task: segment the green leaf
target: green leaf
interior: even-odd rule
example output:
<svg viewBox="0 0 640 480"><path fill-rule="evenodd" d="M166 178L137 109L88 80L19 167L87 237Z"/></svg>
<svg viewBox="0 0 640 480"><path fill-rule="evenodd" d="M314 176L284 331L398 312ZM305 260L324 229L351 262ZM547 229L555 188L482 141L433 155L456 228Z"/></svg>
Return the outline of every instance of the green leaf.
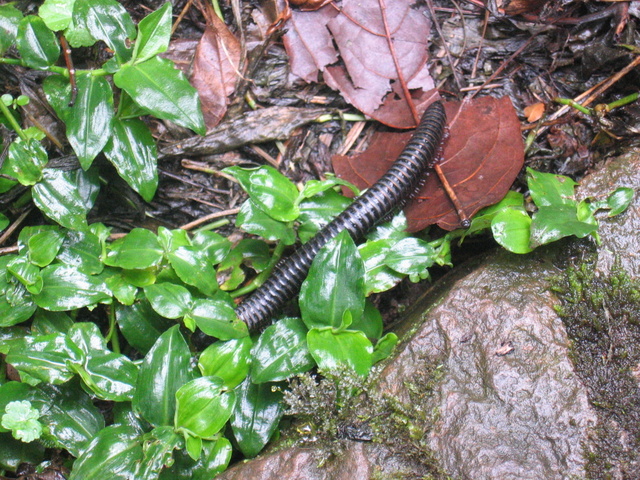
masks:
<svg viewBox="0 0 640 480"><path fill-rule="evenodd" d="M368 298L365 303L365 308L362 316L358 319L353 319L352 323L349 327L350 330L360 330L371 340L379 339L381 337L383 329L383 322L381 313Z"/></svg>
<svg viewBox="0 0 640 480"><path fill-rule="evenodd" d="M133 401L133 407L146 420L154 426L173 425L176 405L175 395L179 388L194 378L193 370L190 365L191 355L189 348L179 330L179 326L175 325L161 335L144 359L141 365Z"/></svg>
<svg viewBox="0 0 640 480"><path fill-rule="evenodd" d="M48 310L57 311L76 309L97 304L111 299L111 293L102 279L87 275L73 266L57 265L49 265L42 270L43 286L41 292L33 297L37 305Z"/></svg>
<svg viewBox="0 0 640 480"><path fill-rule="evenodd" d="M67 368L67 361L77 358L78 353L74 351L65 334L58 333L35 337L29 336L14 341L5 360L19 371L32 377L38 381L43 381L48 383L57 384L65 382L71 379L74 374Z"/></svg>
<svg viewBox="0 0 640 480"><path fill-rule="evenodd" d="M18 26L24 15L10 3L5 5L0 5L0 55L4 54L7 49L13 45L16 40L18 31Z"/></svg>
<svg viewBox="0 0 640 480"><path fill-rule="evenodd" d="M391 241L397 242L410 236L407 230L407 220L403 212L401 211L391 218L391 220L378 225L368 234L366 236L369 241L373 241L385 239Z"/></svg>
<svg viewBox="0 0 640 480"><path fill-rule="evenodd" d="M580 239L590 234L597 232L598 225L593 221L581 221L578 217L577 205L573 205L556 205L549 207L540 207L533 217L531 224L531 233L530 244L531 248L550 243L564 237L574 235Z"/></svg>
<svg viewBox="0 0 640 480"><path fill-rule="evenodd" d="M1 420L2 427L12 431L13 437L26 443L39 439L43 431L43 426L38 420L40 414L38 410L33 408L29 401L14 401L8 403L5 408L5 412Z"/></svg>
<svg viewBox="0 0 640 480"><path fill-rule="evenodd" d="M143 354L146 354L164 331L175 323L165 319L155 312L148 301L144 300L128 306L124 305L119 305L116 310L116 320L124 337L130 345Z"/></svg>
<svg viewBox="0 0 640 480"><path fill-rule="evenodd" d="M495 215L491 223L491 227L494 238L498 243L506 249L514 253L525 254L533 250L530 246L531 224L531 218L524 210L509 208Z"/></svg>
<svg viewBox="0 0 640 480"><path fill-rule="evenodd" d="M171 265L180 279L185 283L193 286L206 295L212 296L218 289L215 270L208 260L207 252L197 247L184 246L177 248L167 256Z"/></svg>
<svg viewBox="0 0 640 480"><path fill-rule="evenodd" d="M140 228L134 228L124 237L111 245L111 250L108 254L105 260L105 264L126 269L144 269L149 267L158 265L163 258L164 252L155 234L148 230Z"/></svg>
<svg viewBox="0 0 640 480"><path fill-rule="evenodd" d="M0 269L0 288L5 294L0 296L0 327L9 327L20 323L29 319L37 309L37 305L32 301L32 297L22 285L19 286L7 283L6 280L8 271L6 266L13 257L7 256L1 263L6 262Z"/></svg>
<svg viewBox="0 0 640 480"><path fill-rule="evenodd" d="M326 371L334 370L347 365L362 377L367 375L373 363L373 347L371 343L363 332L347 331L335 332L331 327L319 328L312 328L307 335L307 341L311 354L321 370Z"/></svg>
<svg viewBox="0 0 640 480"><path fill-rule="evenodd" d="M60 54L60 48L55 34L47 27L45 23L40 17L29 15L21 19L18 26L17 43L17 47L20 55L28 67L39 69L44 69L54 64L57 60Z"/></svg>
<svg viewBox="0 0 640 480"><path fill-rule="evenodd" d="M608 216L610 217L615 216L625 211L629 206L634 196L634 191L632 188L624 187L620 187L613 192L609 195L606 201L610 209Z"/></svg>
<svg viewBox="0 0 640 480"><path fill-rule="evenodd" d="M263 449L277 429L281 418L284 412L284 407L282 403L282 392L273 388L273 384L266 383L262 384L254 384L248 377L236 390L238 397L231 419L231 427L238 446L246 458L253 458Z"/></svg>
<svg viewBox="0 0 640 480"><path fill-rule="evenodd" d="M397 272L409 275L421 275L434 264L435 250L428 242L412 237L400 240L386 255L385 263L391 268Z"/></svg>
<svg viewBox="0 0 640 480"><path fill-rule="evenodd" d="M209 262L214 265L220 263L228 254L231 248L231 241L227 238L217 233L209 231L200 231L195 233L195 234L191 240L193 246L205 251L206 251Z"/></svg>
<svg viewBox="0 0 640 480"><path fill-rule="evenodd" d="M348 310L353 318L359 318L363 314L365 301L364 276L364 264L353 241L347 231L343 231L325 245L318 253L314 259L306 279L302 285L300 293L300 307L303 320L308 328L330 326L337 328L341 327L343 316Z"/></svg>
<svg viewBox="0 0 640 480"><path fill-rule="evenodd" d="M93 205L99 186L95 177L81 170L71 171L64 171L57 169L45 168L43 172L43 179L33 187L32 192L34 203L45 215L62 226L74 230L87 230L86 215Z"/></svg>
<svg viewBox="0 0 640 480"><path fill-rule="evenodd" d="M136 103L158 118L172 121L177 124L191 129L197 133L204 135L206 131L197 92L171 61L157 57L153 57L146 61L135 65L129 64L123 66L114 76L114 81L117 86L127 92Z"/></svg>
<svg viewBox="0 0 640 480"><path fill-rule="evenodd" d="M129 119L125 120L117 119L113 123L113 132L104 150L105 155L116 168L119 174L134 190L140 194L145 201L150 202L155 194L158 185L157 162L157 154L155 142L148 127L140 119Z"/></svg>
<svg viewBox="0 0 640 480"><path fill-rule="evenodd" d="M299 205L300 214L297 220L299 222L298 233L301 241L305 243L310 239L332 220L351 204L353 201L332 190L327 190L313 197L301 201Z"/></svg>
<svg viewBox="0 0 640 480"><path fill-rule="evenodd" d="M284 380L294 375L306 372L314 366L314 361L308 350L306 339L307 330L303 322L296 318L285 318L268 327L260 336L252 350L251 378L254 383L263 383Z"/></svg>
<svg viewBox="0 0 640 480"><path fill-rule="evenodd" d="M16 471L21 464L27 463L36 465L44 460L44 447L38 442L33 442L28 444L14 439L10 433L0 433L0 444L3 448L0 448L0 468L9 470Z"/></svg>
<svg viewBox="0 0 640 480"><path fill-rule="evenodd" d="M46 151L39 141L34 139L30 139L25 142L12 142L9 146L8 154L5 163L2 167L2 173L10 176L14 178L21 184L27 186L31 186L37 183L42 177L42 171L48 160L48 156Z"/></svg>
<svg viewBox="0 0 640 480"><path fill-rule="evenodd" d="M80 455L92 440L105 426L104 417L100 411L93 403L90 397L83 391L78 382L72 381L61 385L41 384L37 387L38 394L37 399L33 402L40 409L42 421L59 444L76 457Z"/></svg>
<svg viewBox="0 0 640 480"><path fill-rule="evenodd" d="M112 122L114 114L113 107L113 93L111 87L105 78L88 74L81 74L76 77L78 92L76 101L72 107L65 106L69 110L60 116L60 111L56 111L66 124L66 131L69 142L74 150L83 169L88 170L96 156L100 153L107 143L112 131Z"/></svg>
<svg viewBox="0 0 640 480"><path fill-rule="evenodd" d="M166 2L162 7L142 19L138 25L138 34L134 48L133 59L136 63L142 62L158 54L166 51L170 41L172 22L172 7L170 2Z"/></svg>
<svg viewBox="0 0 640 480"><path fill-rule="evenodd" d="M223 380L225 387L229 389L235 388L239 384L245 379L249 371L251 357L250 353L253 343L250 337L248 336L242 338L225 341L218 341L210 345L201 353L198 363L198 368L203 376L216 376Z"/></svg>
<svg viewBox="0 0 640 480"><path fill-rule="evenodd" d="M121 63L130 60L132 49L127 46L128 42L136 37L136 29L130 16L122 5L114 0L92 0L88 1L80 1L75 3L73 15L73 21L76 27L88 31L93 39L103 41L115 52L118 59Z"/></svg>
<svg viewBox="0 0 640 480"><path fill-rule="evenodd" d="M178 319L190 312L192 304L192 298L190 293L185 287L166 282L150 285L144 288L145 294L151 305L155 311L164 317L172 319Z"/></svg>
<svg viewBox="0 0 640 480"><path fill-rule="evenodd" d="M235 176L250 197L261 210L274 219L283 222L289 222L294 220L298 217L300 212L297 203L299 193L295 185L286 177L271 166L262 166L256 169L246 170L239 167L229 167L223 170ZM244 172L248 172L248 176Z"/></svg>
<svg viewBox="0 0 640 480"><path fill-rule="evenodd" d="M89 275L99 274L103 271L104 265L100 259L102 251L100 241L98 237L91 233L72 230L68 230L56 257L62 262L67 265L76 267L80 271Z"/></svg>
<svg viewBox="0 0 640 480"><path fill-rule="evenodd" d="M55 31L65 30L71 22L72 18L73 8L76 0L45 0L43 4L39 8L38 13L50 30Z"/></svg>
<svg viewBox="0 0 640 480"><path fill-rule="evenodd" d="M227 340L235 338L241 338L248 335L248 330L246 324L238 318L235 312L234 306L224 299L222 293L220 297L207 299L198 299L194 300L192 309L184 320L192 319L198 327L207 335L223 340Z"/></svg>
<svg viewBox="0 0 640 480"><path fill-rule="evenodd" d="M129 480L134 478L138 465L143 460L143 450L141 440L137 431L134 427L114 425L101 430L75 462L69 480L105 479L114 480Z"/></svg>
<svg viewBox="0 0 640 480"><path fill-rule="evenodd" d="M400 282L406 276L393 270L386 264L386 260L396 240L383 238L384 239L370 240L358 247L359 253L364 263L365 275L364 273L366 294L382 292L388 290Z"/></svg>
<svg viewBox="0 0 640 480"><path fill-rule="evenodd" d="M156 480L162 469L173 464L173 451L179 448L183 443L183 439L170 426L158 427L143 436L144 447L144 457L140 464L135 476L135 480Z"/></svg>
<svg viewBox="0 0 640 480"><path fill-rule="evenodd" d="M531 196L538 207L547 206L575 205L576 201L574 196L575 186L578 184L570 178L565 176L540 172L527 168L527 181Z"/></svg>
<svg viewBox="0 0 640 480"><path fill-rule="evenodd" d="M108 350L104 340L96 324L89 322L81 322L73 325L67 335L72 343L82 354L79 359L69 361L69 367L78 373L88 388L100 399L113 401L131 401L138 371L134 363L125 356Z"/></svg>
<svg viewBox="0 0 640 480"><path fill-rule="evenodd" d="M258 207L254 200L248 199L243 204L237 216L236 221L237 227L243 229L245 232L260 236L265 239L270 241L281 240L286 245L291 245L295 243L296 235L291 225L274 219Z"/></svg>
<svg viewBox="0 0 640 480"><path fill-rule="evenodd" d="M235 391L226 391L223 381L217 377L199 377L182 386L176 393L176 399L177 405L176 409L175 428L184 430L193 435L206 439L210 439L222 429L232 414L236 399Z"/></svg>
<svg viewBox="0 0 640 480"><path fill-rule="evenodd" d="M300 195L301 198L306 199L320 195L328 191L332 191L335 193L334 187L339 186L343 186L349 188L356 196L360 194L360 190L356 186L349 182L340 178L327 174L327 178L324 180L311 180L307 181Z"/></svg>
<svg viewBox="0 0 640 480"><path fill-rule="evenodd" d="M39 268L32 264L25 255L14 257L7 265L7 270L17 278L27 289L30 293L37 294L42 290L43 284L43 279Z"/></svg>
<svg viewBox="0 0 640 480"><path fill-rule="evenodd" d="M375 345L372 357L372 364L374 364L389 357L393 352L394 349L398 342L398 338L396 334L390 332L380 339Z"/></svg>
<svg viewBox="0 0 640 480"><path fill-rule="evenodd" d="M29 238L28 242L29 258L32 263L40 267L44 267L48 265L54 260L60 249L65 238L65 233L59 230L53 230L41 232Z"/></svg>
<svg viewBox="0 0 640 480"><path fill-rule="evenodd" d="M66 333L73 324L73 320L65 312L52 312L38 308L31 325L31 332L35 335L45 335L53 333Z"/></svg>

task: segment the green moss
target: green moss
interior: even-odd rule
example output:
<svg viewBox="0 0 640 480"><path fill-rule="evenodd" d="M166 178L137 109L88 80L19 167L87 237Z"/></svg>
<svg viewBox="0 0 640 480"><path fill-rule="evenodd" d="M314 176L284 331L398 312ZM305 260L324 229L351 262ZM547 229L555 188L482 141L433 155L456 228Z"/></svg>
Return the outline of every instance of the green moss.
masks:
<svg viewBox="0 0 640 480"><path fill-rule="evenodd" d="M373 475L375 479L384 480L416 478L416 471L420 471L424 480L445 480L450 478L439 466L432 451L428 448L428 435L439 413L434 397L434 389L444 374L443 367L428 359L424 359L424 366L404 384L409 398L407 402L392 396L379 394L375 384L375 373L370 376L371 380L365 380L348 370L327 373L322 377L306 374L300 375L291 383L289 391L285 393L285 402L288 406L287 414L294 415L293 423L285 435L295 439L294 444L316 447L321 453L320 466L328 460L339 456L349 441L375 442L381 444L395 456L405 459L406 471L398 470L391 473L379 470Z"/></svg>
<svg viewBox="0 0 640 480"><path fill-rule="evenodd" d="M593 443L585 450L586 470L588 480L606 480L614 478L633 478L632 472L637 472L640 467L640 390L637 376L640 375L640 285L617 265L607 278L595 271L595 252L589 251L572 257L573 265L567 266L565 277L554 279L554 288L563 303L556 311L561 315L571 342L570 356L575 366L576 372L587 387L589 399L598 414L598 426L592 431Z"/></svg>

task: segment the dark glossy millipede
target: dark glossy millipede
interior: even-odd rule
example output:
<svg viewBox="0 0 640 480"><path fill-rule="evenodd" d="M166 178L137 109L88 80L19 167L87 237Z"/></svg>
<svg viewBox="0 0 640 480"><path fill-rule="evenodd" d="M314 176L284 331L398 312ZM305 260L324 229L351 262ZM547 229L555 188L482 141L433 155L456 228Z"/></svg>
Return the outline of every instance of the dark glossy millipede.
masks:
<svg viewBox="0 0 640 480"><path fill-rule="evenodd" d="M417 189L427 170L435 164L438 151L443 137L446 121L445 109L440 101L430 104L410 141L385 175L309 241L298 249L289 257L280 262L266 282L238 306L236 310L238 317L246 323L250 331L256 331L265 327L275 313L297 294L309 270L315 256L322 246L346 229L354 240L358 240L374 226L405 202Z"/></svg>

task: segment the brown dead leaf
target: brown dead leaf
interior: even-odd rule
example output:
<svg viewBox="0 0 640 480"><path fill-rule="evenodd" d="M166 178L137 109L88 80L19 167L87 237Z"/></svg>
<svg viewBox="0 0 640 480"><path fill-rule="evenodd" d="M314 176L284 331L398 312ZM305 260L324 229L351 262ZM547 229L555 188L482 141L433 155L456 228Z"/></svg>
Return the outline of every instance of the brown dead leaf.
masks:
<svg viewBox="0 0 640 480"><path fill-rule="evenodd" d="M543 115L545 111L545 104L542 102L538 102L524 108L523 112L527 117L527 122L535 122L539 120Z"/></svg>
<svg viewBox="0 0 640 480"><path fill-rule="evenodd" d="M229 101L229 97L234 91L239 72L238 71L241 55L241 44L224 23L216 15L205 10L205 16L207 20L207 26L203 35L200 40L196 49L190 81L198 91L206 126L209 130L217 125L226 112Z"/></svg>
<svg viewBox="0 0 640 480"><path fill-rule="evenodd" d="M458 198L466 214L470 217L483 207L495 203L504 197L524 164L524 150L519 121L509 98L482 97L463 104L448 101L445 106L447 112L449 135L444 147L443 159L440 164L442 170ZM336 174L362 188L368 188L383 175L401 152L411 135L407 133L379 132L366 151L351 157L333 156L333 164ZM435 223L448 231L460 227L460 220L436 175L431 174L405 210L408 221L409 231L415 232Z"/></svg>
<svg viewBox="0 0 640 480"><path fill-rule="evenodd" d="M285 46L291 59L292 72L309 82L317 82L319 73L323 72L325 82L331 87L340 91L344 98L361 111L384 124L398 128L410 128L416 125L410 112L403 84L417 97L435 87L427 67L430 23L426 7L411 0L399 0L387 1L385 10L381 10L380 0L344 0L339 10L334 3L312 12L293 11L284 40ZM384 19L389 30L387 35Z"/></svg>

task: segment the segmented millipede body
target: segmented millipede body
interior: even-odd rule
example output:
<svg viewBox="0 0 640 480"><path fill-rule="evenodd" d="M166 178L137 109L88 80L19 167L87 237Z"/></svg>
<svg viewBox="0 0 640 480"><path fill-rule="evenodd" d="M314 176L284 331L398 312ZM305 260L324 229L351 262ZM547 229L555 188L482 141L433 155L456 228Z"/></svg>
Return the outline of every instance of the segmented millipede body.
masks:
<svg viewBox="0 0 640 480"><path fill-rule="evenodd" d="M437 101L430 105L424 114L413 136L400 155L384 176L305 244L297 249L292 255L278 263L268 280L239 305L236 310L238 317L246 323L250 331L258 331L267 325L275 313L297 294L309 270L313 260L319 249L345 229L354 240L358 240L374 226L405 202L417 189L427 169L433 166L437 160L436 156L443 137L446 121L445 111L441 102Z"/></svg>

